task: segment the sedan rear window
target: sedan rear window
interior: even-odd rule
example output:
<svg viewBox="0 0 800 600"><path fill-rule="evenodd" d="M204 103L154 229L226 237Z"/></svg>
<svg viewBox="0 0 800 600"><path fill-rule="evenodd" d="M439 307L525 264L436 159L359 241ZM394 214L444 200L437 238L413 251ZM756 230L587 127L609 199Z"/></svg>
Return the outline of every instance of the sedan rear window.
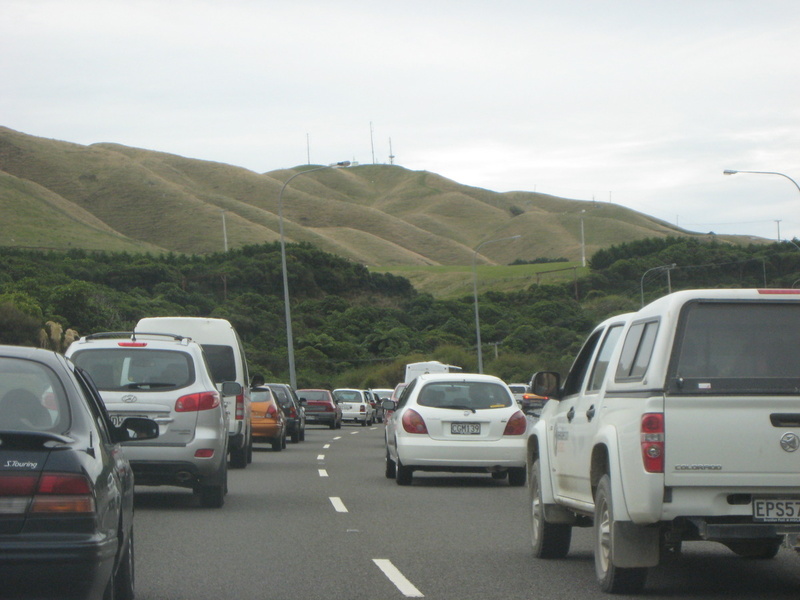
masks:
<svg viewBox="0 0 800 600"><path fill-rule="evenodd" d="M0 430L5 431L47 432L60 433L70 429L70 416L66 394L58 378L50 369L32 361L3 357L0 361Z"/></svg>
<svg viewBox="0 0 800 600"><path fill-rule="evenodd" d="M420 391L417 402L421 406L441 408L476 410L508 407L513 405L515 401L509 394L505 387L495 383L462 381L455 383L433 382L424 386Z"/></svg>

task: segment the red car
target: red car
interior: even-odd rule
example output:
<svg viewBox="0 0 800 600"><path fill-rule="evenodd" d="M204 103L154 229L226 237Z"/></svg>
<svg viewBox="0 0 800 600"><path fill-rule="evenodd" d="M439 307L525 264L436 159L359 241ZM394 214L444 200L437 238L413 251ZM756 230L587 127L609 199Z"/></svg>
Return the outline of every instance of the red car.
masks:
<svg viewBox="0 0 800 600"><path fill-rule="evenodd" d="M340 429L342 425L342 413L341 409L335 401L331 391L323 389L301 389L297 391L297 396L301 399L306 401L305 410L306 422L310 424L319 424L328 425L330 429Z"/></svg>

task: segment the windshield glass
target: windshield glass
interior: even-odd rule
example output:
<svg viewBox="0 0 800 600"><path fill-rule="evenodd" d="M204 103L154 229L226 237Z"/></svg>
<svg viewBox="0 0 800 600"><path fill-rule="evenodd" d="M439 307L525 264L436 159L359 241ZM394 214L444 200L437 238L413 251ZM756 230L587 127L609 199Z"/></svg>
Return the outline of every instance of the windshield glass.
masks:
<svg viewBox="0 0 800 600"><path fill-rule="evenodd" d="M460 382L433 382L426 385L421 389L417 402L421 406L444 408L477 410L508 407L513 405L514 401L504 386L495 383L462 381Z"/></svg>

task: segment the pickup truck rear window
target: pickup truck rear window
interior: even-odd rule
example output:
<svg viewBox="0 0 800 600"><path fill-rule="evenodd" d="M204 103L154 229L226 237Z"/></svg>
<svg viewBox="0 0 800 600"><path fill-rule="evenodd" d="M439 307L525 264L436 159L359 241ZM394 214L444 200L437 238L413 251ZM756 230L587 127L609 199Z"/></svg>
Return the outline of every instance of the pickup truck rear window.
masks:
<svg viewBox="0 0 800 600"><path fill-rule="evenodd" d="M800 353L796 350L800 335L800 303L728 302L704 302L688 304L684 309L673 352L669 389L673 393L797 394L800 389Z"/></svg>

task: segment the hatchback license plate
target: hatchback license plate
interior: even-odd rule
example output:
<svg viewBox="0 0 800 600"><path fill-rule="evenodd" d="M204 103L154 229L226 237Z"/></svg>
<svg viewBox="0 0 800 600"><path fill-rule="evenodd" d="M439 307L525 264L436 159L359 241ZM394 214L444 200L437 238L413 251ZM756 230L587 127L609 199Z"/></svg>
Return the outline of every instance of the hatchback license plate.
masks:
<svg viewBox="0 0 800 600"><path fill-rule="evenodd" d="M460 435L479 435L481 432L481 428L480 423L451 423L451 434Z"/></svg>
<svg viewBox="0 0 800 600"><path fill-rule="evenodd" d="M762 522L800 522L800 500L770 499L755 499L753 505L753 516L754 520Z"/></svg>

